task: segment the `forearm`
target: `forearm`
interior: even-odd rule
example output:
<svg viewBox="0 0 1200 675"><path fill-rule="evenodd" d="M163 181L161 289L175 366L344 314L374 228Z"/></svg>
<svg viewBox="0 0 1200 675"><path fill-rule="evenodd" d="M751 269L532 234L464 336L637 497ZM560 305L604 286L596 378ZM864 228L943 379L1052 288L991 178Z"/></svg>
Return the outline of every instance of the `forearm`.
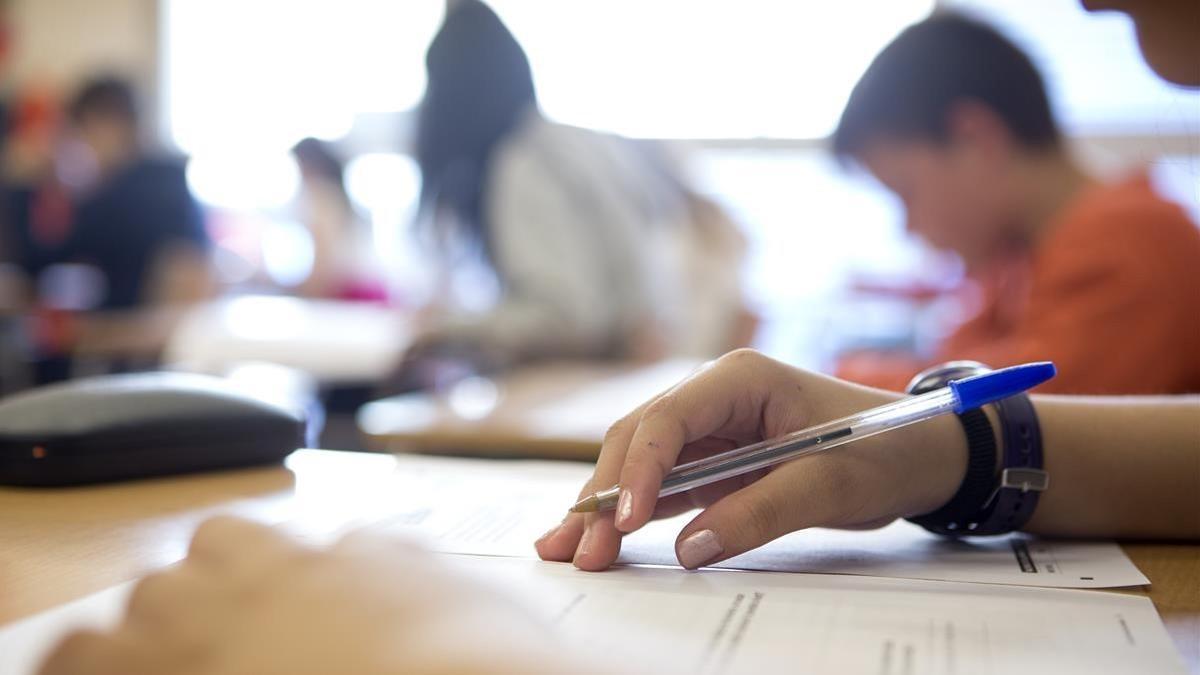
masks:
<svg viewBox="0 0 1200 675"><path fill-rule="evenodd" d="M1050 488L1040 496L1039 505L1026 530L1034 533L1064 536L1200 539L1200 397L1138 397L1122 398L1035 396L1035 400L1045 448L1045 466L1050 475Z"/></svg>

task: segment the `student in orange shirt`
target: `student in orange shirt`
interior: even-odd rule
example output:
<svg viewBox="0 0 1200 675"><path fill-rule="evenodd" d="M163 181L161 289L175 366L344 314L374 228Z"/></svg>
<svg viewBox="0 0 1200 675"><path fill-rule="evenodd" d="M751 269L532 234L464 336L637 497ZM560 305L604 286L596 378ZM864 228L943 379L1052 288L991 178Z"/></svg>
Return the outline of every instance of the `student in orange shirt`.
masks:
<svg viewBox="0 0 1200 675"><path fill-rule="evenodd" d="M1053 118L1042 81L1029 59L994 29L957 14L938 14L906 30L878 55L854 89L834 135L834 152L842 158L861 163L904 202L908 229L937 247L956 252L983 291L982 311L952 334L927 361L910 355L856 353L842 360L837 375L881 388L901 390L913 375L930 363L966 358L999 367L1040 359L1054 360L1061 374L1038 391L1083 394L1146 394L1200 392L1200 232L1179 207L1156 196L1143 174L1109 185L1094 180L1072 160Z"/></svg>

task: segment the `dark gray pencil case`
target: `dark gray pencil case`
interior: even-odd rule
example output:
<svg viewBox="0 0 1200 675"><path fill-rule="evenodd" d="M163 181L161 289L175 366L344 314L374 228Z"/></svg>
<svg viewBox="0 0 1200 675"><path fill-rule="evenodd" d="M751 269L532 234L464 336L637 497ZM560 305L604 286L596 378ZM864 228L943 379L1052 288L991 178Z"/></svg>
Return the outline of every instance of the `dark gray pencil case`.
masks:
<svg viewBox="0 0 1200 675"><path fill-rule="evenodd" d="M278 461L305 443L305 420L302 414L247 396L219 378L183 373L158 372L95 377L42 387L0 400L0 484L32 486L73 485L255 465Z"/></svg>

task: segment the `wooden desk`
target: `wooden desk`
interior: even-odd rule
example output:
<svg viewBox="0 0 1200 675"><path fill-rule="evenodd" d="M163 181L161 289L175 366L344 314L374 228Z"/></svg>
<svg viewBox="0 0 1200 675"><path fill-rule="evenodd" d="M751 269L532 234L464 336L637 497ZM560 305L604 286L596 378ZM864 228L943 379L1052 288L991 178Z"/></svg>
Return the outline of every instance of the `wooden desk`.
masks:
<svg viewBox="0 0 1200 675"><path fill-rule="evenodd" d="M1150 589L1125 589L1121 591L1146 596L1152 600L1175 644L1191 673L1200 673L1200 544L1167 544L1122 542L1122 548L1151 582Z"/></svg>
<svg viewBox="0 0 1200 675"><path fill-rule="evenodd" d="M518 456L595 461L606 429L624 414L683 379L700 365L700 361L680 359L641 366L588 363L561 363L535 366L490 380L478 378L464 381L443 395L411 394L380 400L364 406L358 414L358 425L370 448L389 451L443 452L487 456Z"/></svg>
<svg viewBox="0 0 1200 675"><path fill-rule="evenodd" d="M0 626L168 565L182 557L195 526L206 517L219 512L233 512L268 520L325 518L337 520L354 507L354 498L360 488L390 471L394 460L388 455L303 450L290 457L287 467L263 468L94 487L51 490L0 488ZM1126 544L1124 548L1152 582L1152 588L1120 591L1148 596L1155 604L1191 671L1200 673L1200 545Z"/></svg>

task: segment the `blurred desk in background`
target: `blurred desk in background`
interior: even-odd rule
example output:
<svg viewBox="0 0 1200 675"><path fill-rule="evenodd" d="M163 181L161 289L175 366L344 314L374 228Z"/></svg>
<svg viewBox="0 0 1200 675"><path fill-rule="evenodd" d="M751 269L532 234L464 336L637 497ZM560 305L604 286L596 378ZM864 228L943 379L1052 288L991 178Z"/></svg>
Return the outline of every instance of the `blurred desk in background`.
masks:
<svg viewBox="0 0 1200 675"><path fill-rule="evenodd" d="M272 363L302 371L324 386L373 384L388 376L399 363L412 338L412 326L407 317L399 311L372 304L269 296L242 296L215 301L192 311L183 319L167 343L162 362L169 367L222 376L235 367L248 363Z"/></svg>
<svg viewBox="0 0 1200 675"><path fill-rule="evenodd" d="M588 363L560 363L531 366L492 379L472 378L462 381L443 394L414 393L368 403L358 412L358 424L370 447L378 450L450 453L489 456L517 456L585 460L596 459L604 435L611 424L653 396L682 380L700 365L699 361L679 358L642 366Z"/></svg>

